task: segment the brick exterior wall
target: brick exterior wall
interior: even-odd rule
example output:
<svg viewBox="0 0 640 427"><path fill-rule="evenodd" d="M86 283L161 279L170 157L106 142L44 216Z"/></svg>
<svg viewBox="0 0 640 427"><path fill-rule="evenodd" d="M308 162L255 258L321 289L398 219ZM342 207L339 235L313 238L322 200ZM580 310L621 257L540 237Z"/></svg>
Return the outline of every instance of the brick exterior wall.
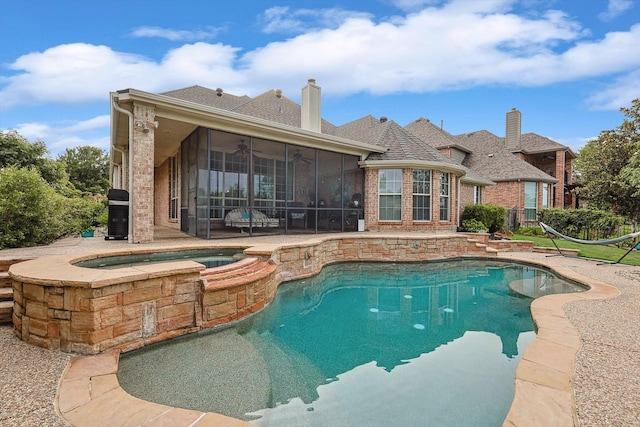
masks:
<svg viewBox="0 0 640 427"><path fill-rule="evenodd" d="M472 236L462 234L448 235L425 234L409 236L364 235L360 237L328 237L312 243L268 249L250 248L244 250L247 255L262 260L253 264L243 262L206 270L204 266L190 261L155 264L135 269L98 270L72 266L82 259L71 255L27 261L13 265L10 270L14 294L13 324L16 335L24 341L41 347L93 355L114 347L126 351L149 344L242 318L262 308L273 299L280 282L316 275L325 265L341 261L373 261L392 262L438 260L467 256L491 257L497 254ZM511 242L500 242L501 250L509 250ZM512 242L520 250L532 250L517 245L522 242Z"/></svg>
<svg viewBox="0 0 640 427"><path fill-rule="evenodd" d="M174 220L170 220L170 178L169 174L170 170L170 159L168 159L159 166L155 168L154 175L154 220L155 225L163 226L176 229L180 229L179 219ZM180 157L178 153L178 159L177 163L178 171L178 177L180 177ZM178 202L180 199L181 186L178 185ZM178 217L179 218L179 210Z"/></svg>
<svg viewBox="0 0 640 427"><path fill-rule="evenodd" d="M465 206L472 205L474 204L474 185L466 184L461 184L460 193L460 198L461 214ZM485 186L481 193L481 199L484 198ZM482 200L481 203L485 203Z"/></svg>
<svg viewBox="0 0 640 427"><path fill-rule="evenodd" d="M508 209L515 207L519 208L523 208L524 198L524 184L521 182L509 181L507 182L499 182L494 186L488 186L484 188L484 203L498 205L506 207Z"/></svg>
<svg viewBox="0 0 640 427"><path fill-rule="evenodd" d="M413 169L406 168L402 170L402 217L400 221L378 221L379 196L378 169L365 169L365 229L372 231L400 230L405 231L455 231L457 227L458 216L457 207L457 188L460 178L450 173L450 216L449 221L440 221L440 171L432 170L432 190L431 194L432 202L431 221L413 221Z"/></svg>

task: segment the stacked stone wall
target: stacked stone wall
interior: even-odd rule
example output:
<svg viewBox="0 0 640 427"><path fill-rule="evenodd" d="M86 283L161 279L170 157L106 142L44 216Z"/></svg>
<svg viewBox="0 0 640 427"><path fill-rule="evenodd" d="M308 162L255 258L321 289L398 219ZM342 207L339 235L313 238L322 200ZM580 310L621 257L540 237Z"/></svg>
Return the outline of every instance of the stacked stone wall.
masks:
<svg viewBox="0 0 640 427"><path fill-rule="evenodd" d="M245 254L259 258L260 262L221 269L217 275L203 275L204 266L190 261L150 265L141 269L130 268L105 271L72 266L73 257L57 257L54 265L46 265L46 259L28 261L11 266L15 302L13 320L15 332L24 341L46 348L93 355L114 347L126 351L183 334L217 326L243 318L261 309L275 297L277 286L284 281L307 277L318 273L328 263L356 261L399 262L434 260L462 257L490 257L496 255L496 249L488 250L486 244L467 235L431 235L406 237L375 236L349 237L327 237L304 244L267 249L247 248ZM529 242L504 242L490 244L501 250L515 249L532 251ZM57 278L46 280L46 271L57 272Z"/></svg>

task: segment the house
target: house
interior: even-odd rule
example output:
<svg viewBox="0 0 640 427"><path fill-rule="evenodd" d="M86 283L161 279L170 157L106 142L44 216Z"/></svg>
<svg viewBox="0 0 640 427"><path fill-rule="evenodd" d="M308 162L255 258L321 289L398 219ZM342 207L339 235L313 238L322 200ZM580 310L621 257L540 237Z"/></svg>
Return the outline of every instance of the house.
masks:
<svg viewBox="0 0 640 427"><path fill-rule="evenodd" d="M484 195L484 203L497 204L510 209L508 223L511 228L520 225L537 226L536 214L540 209L551 208L576 208L576 202L571 192L572 184L573 160L576 156L571 149L547 138L534 133L521 134L521 112L514 108L506 114L506 136L501 138L487 131L478 131L456 136L459 143L471 153L462 163L471 169L495 182L496 186L486 187Z"/></svg>
<svg viewBox="0 0 640 427"><path fill-rule="evenodd" d="M167 226L201 238L215 238L246 231L250 234L338 232L362 230L397 230L456 231L460 214L466 204L493 201L501 182L483 162L490 155L476 147L481 141L467 135L454 137L423 119L404 128L392 120L367 116L338 127L321 118L321 88L311 78L302 89L301 106L288 98L279 90L270 90L256 97L238 96L198 86L157 94L130 89L111 93L111 186L129 191L127 226L129 242L135 243L152 242L154 225ZM546 168L550 163L541 150L553 146L556 154L563 151L552 141L523 135L518 146L495 151L494 155L538 171L537 175L524 175L518 179L533 179L538 183L557 184L558 180L527 162ZM491 142L497 147L504 142L496 136Z"/></svg>

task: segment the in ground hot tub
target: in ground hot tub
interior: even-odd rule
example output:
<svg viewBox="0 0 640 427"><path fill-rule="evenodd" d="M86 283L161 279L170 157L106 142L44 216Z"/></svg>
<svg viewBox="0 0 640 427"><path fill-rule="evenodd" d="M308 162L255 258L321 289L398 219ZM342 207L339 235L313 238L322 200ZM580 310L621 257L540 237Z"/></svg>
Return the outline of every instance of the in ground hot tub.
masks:
<svg viewBox="0 0 640 427"><path fill-rule="evenodd" d="M246 258L242 248L208 248L206 249L200 249L177 251L158 252L139 254L132 254L108 256L100 257L81 261L74 264L79 267L105 269L114 269L154 263L159 263L186 260L190 260L204 265L208 268L216 267L233 263L241 259Z"/></svg>

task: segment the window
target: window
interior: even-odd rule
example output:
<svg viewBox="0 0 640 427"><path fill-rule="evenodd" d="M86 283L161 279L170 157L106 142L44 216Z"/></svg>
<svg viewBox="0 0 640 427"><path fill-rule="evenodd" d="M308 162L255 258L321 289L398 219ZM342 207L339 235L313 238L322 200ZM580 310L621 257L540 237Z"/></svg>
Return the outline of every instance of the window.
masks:
<svg viewBox="0 0 640 427"><path fill-rule="evenodd" d="M386 170L379 170L379 221L400 221L402 217L401 205L402 205L402 169L390 169Z"/></svg>
<svg viewBox="0 0 640 427"><path fill-rule="evenodd" d="M525 182L524 195L524 213L526 221L536 221L537 201L537 182Z"/></svg>
<svg viewBox="0 0 640 427"><path fill-rule="evenodd" d="M474 204L481 204L482 202L482 187L480 186L474 186Z"/></svg>
<svg viewBox="0 0 640 427"><path fill-rule="evenodd" d="M445 172L441 172L440 189L440 221L449 221L449 214L450 210L449 206L450 202L450 174Z"/></svg>
<svg viewBox="0 0 640 427"><path fill-rule="evenodd" d="M431 170L413 170L413 221L431 221Z"/></svg>
<svg viewBox="0 0 640 427"><path fill-rule="evenodd" d="M549 189L549 184L547 183L543 183L542 186L542 208L549 208L549 198L550 194Z"/></svg>
<svg viewBox="0 0 640 427"><path fill-rule="evenodd" d="M169 206L169 220L178 220L178 159L176 154L169 159L169 193L170 197Z"/></svg>

